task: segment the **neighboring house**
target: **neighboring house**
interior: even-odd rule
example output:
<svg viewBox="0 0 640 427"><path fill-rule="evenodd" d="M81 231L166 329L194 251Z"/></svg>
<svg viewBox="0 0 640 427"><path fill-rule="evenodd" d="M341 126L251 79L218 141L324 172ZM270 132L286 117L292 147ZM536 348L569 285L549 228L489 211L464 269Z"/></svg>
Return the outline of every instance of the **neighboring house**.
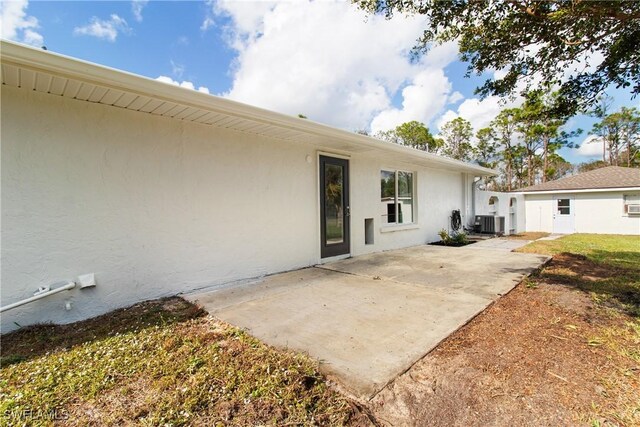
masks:
<svg viewBox="0 0 640 427"><path fill-rule="evenodd" d="M37 288L63 281L76 281L79 275L95 273L97 287L60 292L2 314L2 331L37 322L71 322L144 300L318 264L334 258L423 244L437 240L439 230L448 228L452 209L462 211L463 223L471 222L474 177L493 175L491 170L308 121L10 42L1 41L2 89L1 96L2 146L2 235L1 306L30 297Z"/></svg>
<svg viewBox="0 0 640 427"><path fill-rule="evenodd" d="M520 189L516 192L523 195L525 201L526 231L540 231L556 233L591 233L640 235L640 169L610 166Z"/></svg>

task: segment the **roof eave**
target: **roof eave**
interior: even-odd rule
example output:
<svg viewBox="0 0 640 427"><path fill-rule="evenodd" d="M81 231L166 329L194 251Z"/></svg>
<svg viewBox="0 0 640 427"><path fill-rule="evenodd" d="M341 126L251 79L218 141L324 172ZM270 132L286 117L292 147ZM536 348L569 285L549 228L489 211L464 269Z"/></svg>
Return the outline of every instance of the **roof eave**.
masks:
<svg viewBox="0 0 640 427"><path fill-rule="evenodd" d="M640 186L633 187L614 187L602 188L580 189L570 189L548 190L519 191L514 191L513 194L549 194L572 193L586 193L601 192L624 191L640 191Z"/></svg>
<svg viewBox="0 0 640 427"><path fill-rule="evenodd" d="M272 124L282 128L330 138L335 138L359 146L364 146L398 154L427 162L435 166L455 169L478 176L491 176L499 174L494 170L429 153L336 128L307 119L302 119L185 88L127 72L9 41L2 39L0 43L0 58L3 63L12 64L58 75L131 93L217 112L266 124Z"/></svg>

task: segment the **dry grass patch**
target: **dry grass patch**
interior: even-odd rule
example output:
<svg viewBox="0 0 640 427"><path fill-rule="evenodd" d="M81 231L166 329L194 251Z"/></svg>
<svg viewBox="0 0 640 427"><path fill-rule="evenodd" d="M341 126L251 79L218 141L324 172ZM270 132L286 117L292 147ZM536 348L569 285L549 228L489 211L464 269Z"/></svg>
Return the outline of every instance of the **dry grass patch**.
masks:
<svg viewBox="0 0 640 427"><path fill-rule="evenodd" d="M329 387L317 369L317 363L301 354L276 350L263 344L243 331L207 316L184 300L173 298L145 303L72 325L32 327L3 337L2 353L4 360L0 385L0 425L49 425L52 421L46 418L57 416L64 425L327 425L366 424L367 420L355 406Z"/></svg>
<svg viewBox="0 0 640 427"><path fill-rule="evenodd" d="M550 233L542 232L523 232L525 233L512 234L504 237L515 240L536 240L550 235Z"/></svg>

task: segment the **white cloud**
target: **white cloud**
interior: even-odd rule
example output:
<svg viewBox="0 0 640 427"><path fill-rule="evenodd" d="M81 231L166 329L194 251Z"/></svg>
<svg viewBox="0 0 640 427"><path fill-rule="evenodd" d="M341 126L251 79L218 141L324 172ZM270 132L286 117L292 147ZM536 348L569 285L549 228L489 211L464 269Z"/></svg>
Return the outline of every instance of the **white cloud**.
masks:
<svg viewBox="0 0 640 427"><path fill-rule="evenodd" d="M185 66L177 63L172 60L170 60L171 67L172 69L172 73L175 77L182 78L183 75L185 70Z"/></svg>
<svg viewBox="0 0 640 427"><path fill-rule="evenodd" d="M464 99L464 97L460 92L456 91L450 95L448 99L448 103L453 104L454 104Z"/></svg>
<svg viewBox="0 0 640 427"><path fill-rule="evenodd" d="M26 11L28 7L28 0L20 0L18 1L4 1L0 2L0 36L3 38L17 41L39 47L43 46L43 36L36 31L39 27L38 21L35 17L27 15Z"/></svg>
<svg viewBox="0 0 640 427"><path fill-rule="evenodd" d="M225 29L228 43L238 54L232 70L233 82L231 89L223 95L232 99L293 115L304 114L311 119L348 129L368 128L372 121L375 129L396 125L406 120L420 120L427 123L452 99L459 100L459 96L451 94L451 85L442 68L455 59L457 48L452 44L437 47L418 63L410 63L408 52L425 27L424 17L397 17L389 21L380 16L367 16L349 2L304 1L293 2L250 2L222 1L210 3L211 12L203 24L203 29L223 17L230 18L231 22ZM396 109L392 104L393 99L400 90L402 95L402 106Z"/></svg>
<svg viewBox="0 0 640 427"><path fill-rule="evenodd" d="M579 148L571 150L578 156L588 158L595 158L602 159L603 149L603 143L601 138L595 135L589 135L584 139Z"/></svg>
<svg viewBox="0 0 640 427"><path fill-rule="evenodd" d="M132 13L134 17L134 19L138 22L142 22L143 20L142 11L147 4L149 0L132 0L131 9L132 7Z"/></svg>
<svg viewBox="0 0 640 427"><path fill-rule="evenodd" d="M96 17L92 17L90 23L85 26L74 28L74 34L79 35L88 35L114 42L120 32L126 33L130 33L130 28L125 20L116 14L112 14L108 20L103 20Z"/></svg>
<svg viewBox="0 0 640 427"><path fill-rule="evenodd" d="M437 126L439 130L445 123L458 117L462 117L470 122L474 131L475 132L484 127L488 126L491 121L498 115L501 110L521 105L522 99L520 98L512 99L500 98L496 96L489 96L483 99L475 98L470 98L463 101L458 107L456 111L450 110L446 111L438 120Z"/></svg>
<svg viewBox="0 0 640 427"><path fill-rule="evenodd" d="M184 81L180 82L173 79L167 76L160 76L155 79L157 80L166 83L178 86L192 90L196 90L195 86L192 82L188 81ZM209 94L210 92L208 88L203 86L197 87L197 91L204 93Z"/></svg>
<svg viewBox="0 0 640 427"><path fill-rule="evenodd" d="M441 68L428 68L415 76L411 84L402 89L402 95L403 99L401 108L389 108L381 112L372 120L371 127L372 132L376 132L391 129L402 123L413 120L417 120L426 123L430 123L433 118L437 115L446 104L451 90L451 85Z"/></svg>

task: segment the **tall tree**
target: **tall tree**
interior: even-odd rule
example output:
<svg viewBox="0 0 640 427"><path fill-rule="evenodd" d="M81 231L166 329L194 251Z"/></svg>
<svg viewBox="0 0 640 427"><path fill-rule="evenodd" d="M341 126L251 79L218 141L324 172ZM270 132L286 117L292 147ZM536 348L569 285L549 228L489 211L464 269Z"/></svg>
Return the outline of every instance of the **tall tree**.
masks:
<svg viewBox="0 0 640 427"><path fill-rule="evenodd" d="M635 108L622 107L620 111L605 115L601 120L593 126L591 134L596 136L602 141L605 148L609 164L614 165L625 164L630 167L640 163L640 112Z"/></svg>
<svg viewBox="0 0 640 427"><path fill-rule="evenodd" d="M521 188L525 186L525 183L528 176L527 160L527 153L525 148L521 145L514 145L512 148L512 152L513 176L514 180L515 188Z"/></svg>
<svg viewBox="0 0 640 427"><path fill-rule="evenodd" d="M488 168L493 169L497 168L499 161L499 154L497 150L495 133L492 128L488 127L480 129L476 133L476 148L475 146L476 161L479 165ZM484 183L488 189L495 190L496 188L496 176L488 176L483 178Z"/></svg>
<svg viewBox="0 0 640 427"><path fill-rule="evenodd" d="M472 144L473 132L470 122L460 116L444 124L441 129L441 136L444 142L443 154L454 159L465 161L471 160L474 156L474 148Z"/></svg>
<svg viewBox="0 0 640 427"><path fill-rule="evenodd" d="M605 118L609 113L611 106L613 103L614 99L604 92L603 94L599 96L597 102L594 107L590 114L592 116L597 118L601 120ZM607 161L607 144L604 138L599 138L602 145L602 161L605 162ZM590 133L592 135L596 134L593 129Z"/></svg>
<svg viewBox="0 0 640 427"><path fill-rule="evenodd" d="M416 121L411 121L402 124L393 129L388 131L380 132L376 135L378 138L410 147L434 153L438 153L442 145L442 141L433 137L429 129L423 123Z"/></svg>
<svg viewBox="0 0 640 427"><path fill-rule="evenodd" d="M619 113L619 117L621 124L621 135L625 150L624 156L626 159L627 167L630 167L639 163L640 163L640 112L635 108L622 107Z"/></svg>
<svg viewBox="0 0 640 427"><path fill-rule="evenodd" d="M522 135L527 158L528 185L533 185L539 170L542 182L546 182L549 176L549 157L564 146L573 147L572 139L583 132L579 129L568 133L562 130L569 117L564 115L555 108L559 93L550 92L549 88L528 92L526 98L518 113L518 130Z"/></svg>
<svg viewBox="0 0 640 427"><path fill-rule="evenodd" d="M491 122L491 126L494 130L495 141L497 149L504 164L505 170L505 182L507 192L512 190L514 174L514 163L516 159L516 145L514 141L519 109L515 108L502 110L495 119Z"/></svg>
<svg viewBox="0 0 640 427"><path fill-rule="evenodd" d="M497 166L499 158L498 148L496 142L497 137L495 131L490 127L480 129L476 133L476 157L477 163L481 166L489 168L494 168Z"/></svg>
<svg viewBox="0 0 640 427"><path fill-rule="evenodd" d="M427 27L414 50L417 55L426 51L433 45L453 41L458 43L461 59L469 63L467 74L480 74L494 70L503 70L502 76L487 80L476 92L484 96L492 94L501 96L516 93L524 81L528 90L538 87L537 80L559 85L561 97L557 98L559 108L569 115L596 102L599 94L612 84L618 87L630 87L633 94L640 94L640 1L528 0L457 0L453 1L419 0L351 0L361 8L372 13L380 13L389 18L396 13L425 15ZM595 52L604 58L599 63L594 60Z"/></svg>
<svg viewBox="0 0 640 427"><path fill-rule="evenodd" d="M610 165L617 165L619 157L620 151L623 145L622 132L622 124L618 113L607 114L600 122L594 124L592 129L591 134L597 136L602 141L606 151L606 156Z"/></svg>
<svg viewBox="0 0 640 427"><path fill-rule="evenodd" d="M551 153L549 156L547 166L547 175L548 179L553 180L561 178L567 175L573 171L573 165L569 162L556 153Z"/></svg>

